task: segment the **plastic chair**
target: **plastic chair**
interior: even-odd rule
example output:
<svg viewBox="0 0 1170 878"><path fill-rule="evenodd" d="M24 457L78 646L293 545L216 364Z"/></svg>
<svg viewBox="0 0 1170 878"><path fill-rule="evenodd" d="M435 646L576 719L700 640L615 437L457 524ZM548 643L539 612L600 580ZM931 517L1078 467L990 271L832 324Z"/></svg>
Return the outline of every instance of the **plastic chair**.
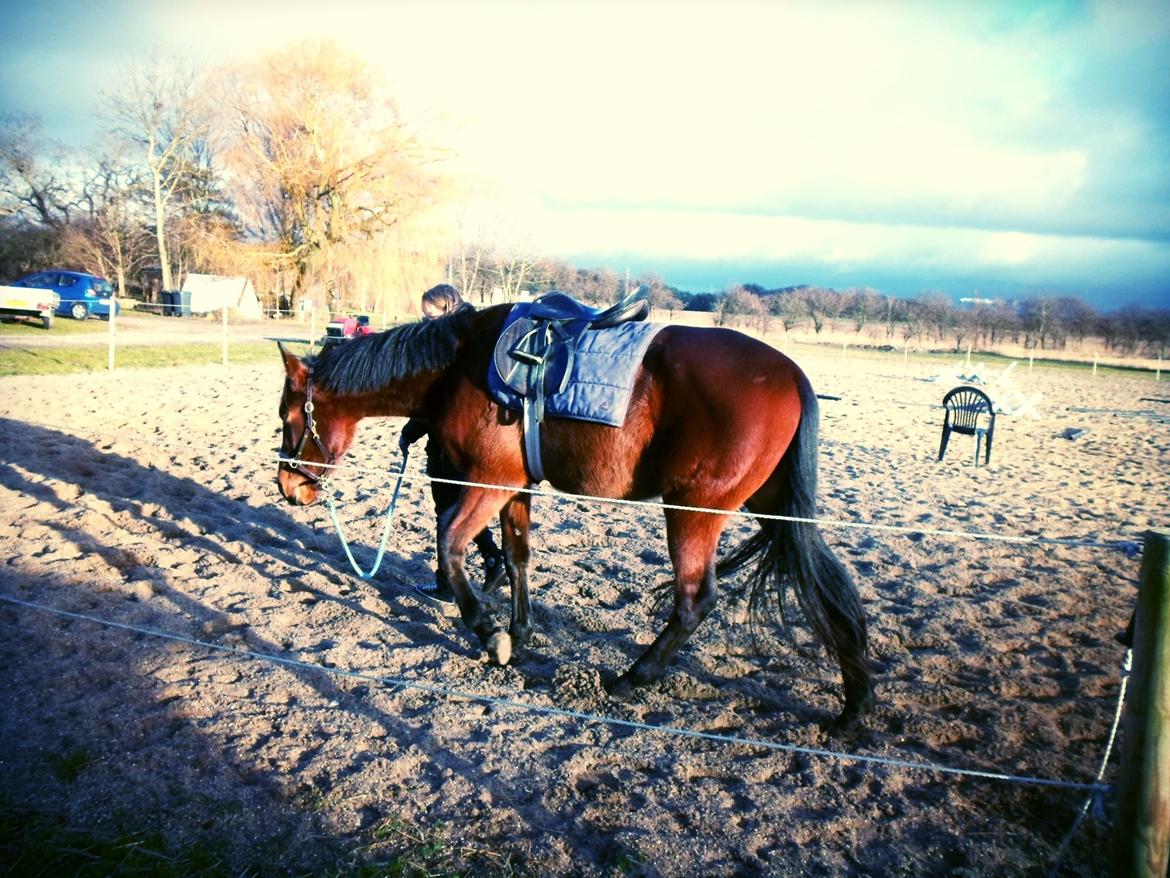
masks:
<svg viewBox="0 0 1170 878"><path fill-rule="evenodd" d="M942 461L952 432L974 436L976 441L974 462L978 467L981 447L984 452L984 464L989 463L992 445L996 415L991 398L980 389L970 386L960 386L949 391L942 400L945 413L938 459Z"/></svg>

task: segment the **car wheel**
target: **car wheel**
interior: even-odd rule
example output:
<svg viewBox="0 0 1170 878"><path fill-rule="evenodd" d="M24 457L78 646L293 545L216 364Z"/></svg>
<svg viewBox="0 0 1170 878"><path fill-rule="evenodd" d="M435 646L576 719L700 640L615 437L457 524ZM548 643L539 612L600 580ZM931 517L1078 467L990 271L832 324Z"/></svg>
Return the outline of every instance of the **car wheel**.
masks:
<svg viewBox="0 0 1170 878"><path fill-rule="evenodd" d="M76 302L70 306L69 313L72 318L78 320L85 320L89 314L89 310L85 303L81 302Z"/></svg>
<svg viewBox="0 0 1170 878"><path fill-rule="evenodd" d="M44 329L49 330L53 327L53 313L47 313L42 315L42 325Z"/></svg>

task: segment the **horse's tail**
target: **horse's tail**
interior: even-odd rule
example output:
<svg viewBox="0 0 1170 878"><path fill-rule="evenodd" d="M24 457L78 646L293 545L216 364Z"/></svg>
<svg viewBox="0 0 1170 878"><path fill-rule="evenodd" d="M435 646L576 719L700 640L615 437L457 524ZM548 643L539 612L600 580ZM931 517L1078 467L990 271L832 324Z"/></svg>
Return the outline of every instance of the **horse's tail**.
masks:
<svg viewBox="0 0 1170 878"><path fill-rule="evenodd" d="M756 566L750 577L750 605L753 618L759 618L771 600L777 600L783 618L785 592L791 586L802 612L819 641L837 657L847 680L869 681L866 622L858 593L849 573L825 542L815 522L816 512L819 409L816 396L806 376L797 373L802 415L795 435L770 482L779 484L779 503L767 511L782 518L760 519L761 529L717 564L717 576L728 575L755 561Z"/></svg>

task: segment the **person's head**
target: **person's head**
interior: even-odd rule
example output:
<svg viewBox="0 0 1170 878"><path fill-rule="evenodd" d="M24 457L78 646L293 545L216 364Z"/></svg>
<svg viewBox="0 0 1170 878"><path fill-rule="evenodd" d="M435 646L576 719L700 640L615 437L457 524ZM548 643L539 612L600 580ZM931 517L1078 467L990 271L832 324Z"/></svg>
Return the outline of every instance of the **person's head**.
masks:
<svg viewBox="0 0 1170 878"><path fill-rule="evenodd" d="M445 283L434 286L422 294L421 307L423 315L426 319L435 319L453 311L464 303L459 291L453 286Z"/></svg>

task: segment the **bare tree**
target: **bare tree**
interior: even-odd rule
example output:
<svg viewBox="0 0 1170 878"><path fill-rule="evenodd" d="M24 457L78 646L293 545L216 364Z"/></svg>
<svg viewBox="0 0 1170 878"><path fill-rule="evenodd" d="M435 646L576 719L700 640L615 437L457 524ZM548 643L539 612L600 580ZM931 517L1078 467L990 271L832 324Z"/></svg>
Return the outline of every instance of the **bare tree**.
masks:
<svg viewBox="0 0 1170 878"><path fill-rule="evenodd" d="M658 274L649 273L639 276L634 284L635 288L644 289L648 295L652 308L666 309L672 319L675 311L683 309L683 303L673 290L665 284Z"/></svg>
<svg viewBox="0 0 1170 878"><path fill-rule="evenodd" d="M867 324L871 322L885 308L885 298L870 288L852 290L847 293L846 313L852 320L856 332L860 335Z"/></svg>
<svg viewBox="0 0 1170 878"><path fill-rule="evenodd" d="M764 320L767 315L767 311L760 297L742 286L735 286L728 291L721 301L719 312L718 325L725 325L727 315L735 315L741 318L744 326L756 325L762 331L767 328Z"/></svg>
<svg viewBox="0 0 1170 878"><path fill-rule="evenodd" d="M841 306L839 294L832 290L818 287L812 287L801 290L797 293L813 323L814 332L819 335L823 328L826 321L836 316Z"/></svg>
<svg viewBox="0 0 1170 878"><path fill-rule="evenodd" d="M119 294L126 295L128 277L133 277L151 258L151 237L145 225L143 206L139 197L142 190L137 170L115 154L102 157L95 172L84 187L82 199L86 212L63 230L62 253L69 261L114 280Z"/></svg>
<svg viewBox="0 0 1170 878"><path fill-rule="evenodd" d="M348 242L363 241L372 246L387 231L418 217L440 195L439 152L424 145L421 136L400 114L394 102L377 88L376 79L368 65L329 42L308 42L252 60L222 73L217 90L226 96L226 157L235 177L242 219L260 239L274 241L295 278L289 294L293 306L318 273L337 269L334 250ZM322 278L326 289L335 287L333 277Z"/></svg>
<svg viewBox="0 0 1170 878"><path fill-rule="evenodd" d="M790 291L782 291L769 296L768 310L774 316L779 318L786 335L794 328L805 318L807 312L797 293Z"/></svg>
<svg viewBox="0 0 1170 878"><path fill-rule="evenodd" d="M1053 313L1053 303L1051 299L1046 297L1032 297L1021 302L1018 308L1018 317L1021 327L1025 333L1025 347L1030 349L1038 347L1044 349L1047 345L1052 329Z"/></svg>
<svg viewBox="0 0 1170 878"><path fill-rule="evenodd" d="M0 117L0 217L21 217L49 228L59 230L68 223L71 213L77 208L80 191L80 178L76 163L70 161L63 146L43 136L40 118L28 115L17 114Z"/></svg>
<svg viewBox="0 0 1170 878"><path fill-rule="evenodd" d="M493 261L497 277L505 300L510 301L518 299L540 261L531 237L524 232L517 232L508 240L497 244Z"/></svg>
<svg viewBox="0 0 1170 878"><path fill-rule="evenodd" d="M494 231L501 223L494 211L487 210L482 202L463 204L458 211L454 223L456 234L455 246L448 263L449 278L461 291L465 299L482 305L490 302L497 275L490 260Z"/></svg>
<svg viewBox="0 0 1170 878"><path fill-rule="evenodd" d="M171 215L197 175L198 157L210 130L210 117L207 103L192 71L172 63L164 64L157 58L131 68L120 91L109 97L109 106L115 134L138 151L144 172L144 179L152 207L154 233L163 289L175 289L172 256L168 243L168 228Z"/></svg>

